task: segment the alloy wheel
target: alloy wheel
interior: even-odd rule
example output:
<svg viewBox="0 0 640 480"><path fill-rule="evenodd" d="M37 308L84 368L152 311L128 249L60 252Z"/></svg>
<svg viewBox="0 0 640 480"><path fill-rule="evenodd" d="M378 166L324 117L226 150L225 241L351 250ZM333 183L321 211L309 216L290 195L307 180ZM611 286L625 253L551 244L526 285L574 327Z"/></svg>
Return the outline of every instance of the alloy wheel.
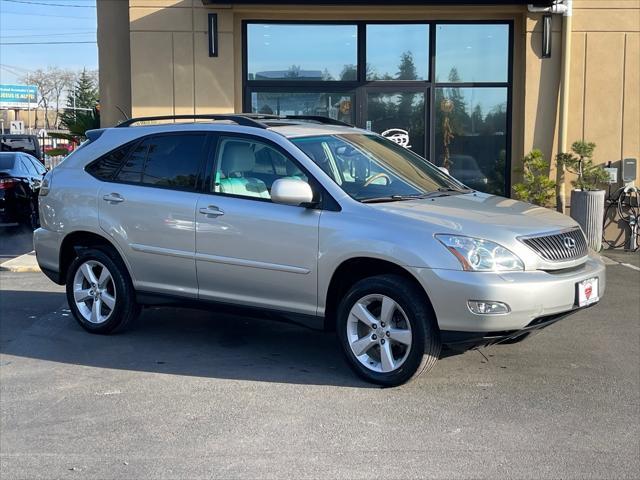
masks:
<svg viewBox="0 0 640 480"><path fill-rule="evenodd" d="M358 361L369 370L380 373L388 373L398 369L403 365L407 358L411 349L412 339L411 323L405 312L397 302L390 297L380 294L372 294L359 299L351 308L347 322L347 340L352 352Z"/></svg>
<svg viewBox="0 0 640 480"><path fill-rule="evenodd" d="M77 270L74 277L73 288L73 292L75 304L79 312L86 321L93 324L100 324L106 322L110 317L116 305L116 294L115 287L112 276L108 269L101 263L95 260L86 260Z"/></svg>

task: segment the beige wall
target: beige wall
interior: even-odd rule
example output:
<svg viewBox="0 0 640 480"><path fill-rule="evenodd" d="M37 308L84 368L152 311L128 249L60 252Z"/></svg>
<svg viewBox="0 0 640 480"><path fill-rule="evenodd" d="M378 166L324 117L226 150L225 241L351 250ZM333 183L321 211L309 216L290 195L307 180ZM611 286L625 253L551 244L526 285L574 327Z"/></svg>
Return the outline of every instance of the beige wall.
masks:
<svg viewBox="0 0 640 480"><path fill-rule="evenodd" d="M105 124L115 124L113 104L116 100L124 104L129 93L132 115L168 114L242 111L242 57L241 21L245 19L398 19L512 19L515 25L513 129L513 178L517 181L520 157L532 148L539 148L551 159L557 151L558 111L562 38L562 16L553 16L553 56L549 59L541 59L541 15L527 13L525 6L479 7L324 7L306 8L287 6L203 7L201 0L130 0L128 9L121 8L126 2L100 2L99 25L117 26L110 36L100 35L101 102ZM618 161L624 157L640 157L639 61L640 57L640 6L638 0L574 0L574 7L570 87L569 142L583 138L597 143L596 157L598 162ZM220 57L208 57L207 32L207 13L218 13ZM113 51L114 36L120 35L122 19L128 15L129 27L118 49ZM130 70L124 66L130 55Z"/></svg>
<svg viewBox="0 0 640 480"><path fill-rule="evenodd" d="M628 157L640 158L640 3L636 0L574 0L570 85L569 143L582 139L597 143L596 158L597 163L616 162ZM549 159L558 152L558 88L560 76L562 17L554 17L553 55L551 59L540 59L541 31L540 15L527 15L525 21L525 55L524 151L539 147Z"/></svg>

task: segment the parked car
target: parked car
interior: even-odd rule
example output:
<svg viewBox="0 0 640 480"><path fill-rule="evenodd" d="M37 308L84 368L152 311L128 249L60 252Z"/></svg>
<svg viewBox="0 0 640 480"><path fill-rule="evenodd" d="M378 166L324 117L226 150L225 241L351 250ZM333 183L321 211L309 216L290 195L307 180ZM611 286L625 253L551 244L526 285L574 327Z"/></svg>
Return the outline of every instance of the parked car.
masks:
<svg viewBox="0 0 640 480"><path fill-rule="evenodd" d="M414 153L379 135L328 119L239 115L199 115L198 122L139 126L165 117L128 120L118 127L87 132L89 140L46 176L40 193L42 226L33 234L38 263L51 280L66 285L69 306L79 324L89 332L105 334L122 330L137 316L142 305L196 304L206 308L234 308L277 315L336 332L347 360L356 373L368 381L388 386L400 385L434 366L444 345L465 348L505 341L513 342L599 301L605 290L605 266L598 255L588 251L582 230L570 217L532 205L471 190Z"/></svg>
<svg viewBox="0 0 640 480"><path fill-rule="evenodd" d="M44 163L44 157L37 136L25 134L2 134L0 137L0 151L5 152L17 152L26 153L38 159L42 163Z"/></svg>
<svg viewBox="0 0 640 480"><path fill-rule="evenodd" d="M30 155L21 153L0 152L0 225L24 223L35 229L39 225L38 204L38 197L41 183L46 173L46 169L37 159Z"/></svg>

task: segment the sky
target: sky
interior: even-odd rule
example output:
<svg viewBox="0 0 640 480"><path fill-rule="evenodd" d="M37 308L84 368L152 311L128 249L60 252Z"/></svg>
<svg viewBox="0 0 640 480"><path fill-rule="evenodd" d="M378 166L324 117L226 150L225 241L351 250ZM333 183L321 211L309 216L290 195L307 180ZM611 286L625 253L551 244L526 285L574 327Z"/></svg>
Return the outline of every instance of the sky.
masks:
<svg viewBox="0 0 640 480"><path fill-rule="evenodd" d="M77 70L84 68L94 70L98 68L96 36L96 0L0 0L0 84L21 84L20 77L29 71L49 66Z"/></svg>

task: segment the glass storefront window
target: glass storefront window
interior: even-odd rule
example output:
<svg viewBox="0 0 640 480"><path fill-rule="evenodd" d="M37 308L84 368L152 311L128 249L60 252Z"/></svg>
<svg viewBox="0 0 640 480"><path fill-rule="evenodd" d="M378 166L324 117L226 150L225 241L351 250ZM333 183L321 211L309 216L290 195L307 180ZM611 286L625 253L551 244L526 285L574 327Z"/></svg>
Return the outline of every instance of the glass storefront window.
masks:
<svg viewBox="0 0 640 480"><path fill-rule="evenodd" d="M448 169L451 175L470 187L480 191L502 195L505 193L505 174L507 150L507 88L437 88L435 94L435 163Z"/></svg>
<svg viewBox="0 0 640 480"><path fill-rule="evenodd" d="M441 24L436 26L436 81L444 83L471 82L508 82L508 72L509 25L503 24Z"/></svg>
<svg viewBox="0 0 640 480"><path fill-rule="evenodd" d="M407 91L399 92L368 93L367 98L367 128L386 137L398 144L413 151L421 156L425 156L425 92Z"/></svg>
<svg viewBox="0 0 640 480"><path fill-rule="evenodd" d="M282 115L314 115L327 117L353 124L355 123L354 112L354 95L346 93L323 93L307 92L303 93L281 92L251 92L251 112L256 113Z"/></svg>
<svg viewBox="0 0 640 480"><path fill-rule="evenodd" d="M383 80L425 80L429 78L428 72L429 58L429 25L423 24L368 24L366 28L366 42L367 72L366 76L368 81Z"/></svg>
<svg viewBox="0 0 640 480"><path fill-rule="evenodd" d="M313 81L357 81L357 25L282 24L247 24L247 49L248 55L247 64L248 80Z"/></svg>

